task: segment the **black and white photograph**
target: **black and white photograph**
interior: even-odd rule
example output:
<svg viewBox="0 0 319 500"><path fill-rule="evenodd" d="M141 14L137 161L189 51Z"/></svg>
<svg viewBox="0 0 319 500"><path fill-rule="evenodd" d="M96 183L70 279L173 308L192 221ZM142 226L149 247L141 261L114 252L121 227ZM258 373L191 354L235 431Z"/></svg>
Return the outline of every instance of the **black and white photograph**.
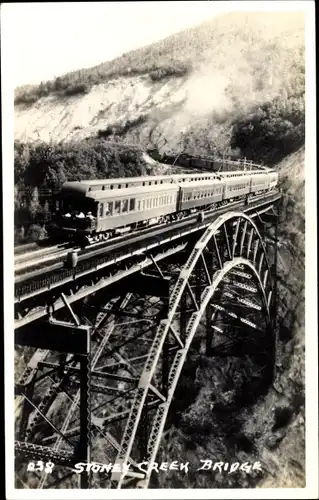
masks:
<svg viewBox="0 0 319 500"><path fill-rule="evenodd" d="M222 498L318 498L317 227L316 196L315 4L311 1L166 1L125 2L5 3L1 6L3 191L6 488L8 499Z"/></svg>

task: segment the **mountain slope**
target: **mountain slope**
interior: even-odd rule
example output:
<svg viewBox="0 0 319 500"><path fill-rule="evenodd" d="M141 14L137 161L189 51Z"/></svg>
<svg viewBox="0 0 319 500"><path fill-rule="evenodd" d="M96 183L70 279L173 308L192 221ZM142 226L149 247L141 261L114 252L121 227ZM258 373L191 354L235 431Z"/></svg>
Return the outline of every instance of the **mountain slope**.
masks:
<svg viewBox="0 0 319 500"><path fill-rule="evenodd" d="M125 54L121 57L93 68L71 73L36 87L16 89L15 138L21 141L61 141L78 140L99 134L104 137L121 137L128 141L172 149L186 147L191 150L217 147L221 149L229 146L233 122L238 118L279 97L289 106L293 97L295 106L302 107L303 81L303 14L287 13L234 13L218 17L199 26L175 35L153 45Z"/></svg>

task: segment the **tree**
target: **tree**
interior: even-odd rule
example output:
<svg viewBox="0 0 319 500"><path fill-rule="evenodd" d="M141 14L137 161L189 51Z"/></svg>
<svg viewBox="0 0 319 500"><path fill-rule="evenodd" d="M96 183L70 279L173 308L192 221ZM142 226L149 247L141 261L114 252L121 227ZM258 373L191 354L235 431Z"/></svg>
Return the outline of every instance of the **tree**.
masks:
<svg viewBox="0 0 319 500"><path fill-rule="evenodd" d="M29 210L31 217L33 221L35 220L38 213L41 209L40 203L39 202L39 198L38 189L39 188L35 187L32 192L32 196L29 205Z"/></svg>
<svg viewBox="0 0 319 500"><path fill-rule="evenodd" d="M20 197L18 188L15 184L14 189L14 210L17 211L20 209Z"/></svg>
<svg viewBox="0 0 319 500"><path fill-rule="evenodd" d="M43 207L43 211L44 223L46 223L50 218L51 213L50 210L48 200L46 200L44 205Z"/></svg>

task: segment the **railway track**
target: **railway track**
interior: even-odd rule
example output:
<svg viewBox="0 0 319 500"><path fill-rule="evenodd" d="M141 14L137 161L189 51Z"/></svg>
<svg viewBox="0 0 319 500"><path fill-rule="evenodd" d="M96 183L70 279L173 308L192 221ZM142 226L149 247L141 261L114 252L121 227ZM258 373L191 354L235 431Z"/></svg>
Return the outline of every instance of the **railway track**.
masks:
<svg viewBox="0 0 319 500"><path fill-rule="evenodd" d="M37 249L38 247L39 246L35 243L28 243L24 244L18 245L14 247L14 253L16 256L21 255L33 249Z"/></svg>
<svg viewBox="0 0 319 500"><path fill-rule="evenodd" d="M84 266L85 269L94 265L99 261L103 262L109 258L109 254L119 252L122 254L125 249L122 244L134 244L139 246L146 237L158 236L164 232L171 233L185 228L188 224L196 222L198 214L194 214L169 224L163 224L154 226L111 239L106 242L100 242L89 246L84 249L77 247L70 247L59 254L52 257L51 261L47 258L37 259L28 262L20 266L19 270L15 270L15 282L16 286L20 287L27 283L40 280L42 275L52 276L52 280L56 274L63 272L67 255L70 250L70 248L78 253L78 260L77 271ZM216 209L208 211L205 219L209 220L212 216L224 213L224 211L238 209L242 205L242 201L234 201L226 206L219 208L216 214ZM255 198L254 202L246 208L252 209L260 202L260 198L266 199L270 197L261 196ZM72 269L69 269L67 273L69 276L69 270L72 274Z"/></svg>
<svg viewBox="0 0 319 500"><path fill-rule="evenodd" d="M91 244L84 249L79 246L73 246L70 244L64 244L62 249L61 245L57 245L40 249L36 249L27 253L22 254L15 256L15 276L19 277L29 273L35 271L61 263L70 251L76 251L79 257L83 258L86 254L90 254L94 250L99 250L103 247L104 249L127 240L128 241L139 236L143 237L154 231L155 229L160 231L163 228L167 228L167 223L162 223L145 228L138 231L134 231L111 239L107 241L98 242ZM196 212L171 223L172 224L181 223L196 218L198 214ZM213 210L207 212L208 215L213 212Z"/></svg>
<svg viewBox="0 0 319 500"><path fill-rule="evenodd" d="M192 221L195 221L198 216L198 211L169 224L165 223L154 225L138 231L134 231L111 239L107 241L101 241L92 244L83 249L79 246L72 246L72 244L68 243L37 249L15 256L15 277L18 281L23 278L32 278L32 275L37 276L40 271L47 272L60 268L66 260L67 254L71 251L77 252L79 260L94 258L99 252L109 249L114 249L114 245L123 244L124 241L130 242L131 240L140 239L149 235L155 231L161 232L167 230L168 226L173 229L175 227L184 225ZM227 208L227 210L237 207L244 200L236 200L223 206L204 211L207 216L212 216L214 213ZM252 204L266 197L264 194L255 197Z"/></svg>

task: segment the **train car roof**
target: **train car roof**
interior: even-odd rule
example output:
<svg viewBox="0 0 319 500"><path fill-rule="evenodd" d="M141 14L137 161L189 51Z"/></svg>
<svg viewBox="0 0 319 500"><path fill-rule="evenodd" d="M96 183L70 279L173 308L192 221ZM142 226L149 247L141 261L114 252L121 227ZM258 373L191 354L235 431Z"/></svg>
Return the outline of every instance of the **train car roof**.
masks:
<svg viewBox="0 0 319 500"><path fill-rule="evenodd" d="M156 176L144 176L132 177L116 178L100 179L86 180L76 181L81 184L89 186L91 186L103 184L125 184L129 182L139 182L164 179L170 180L173 176L174 175L158 175Z"/></svg>
<svg viewBox="0 0 319 500"><path fill-rule="evenodd" d="M245 170L241 171L232 171L218 172L218 174L222 177L241 177L255 175L267 175L267 174L275 172L276 171L270 170Z"/></svg>
<svg viewBox="0 0 319 500"><path fill-rule="evenodd" d="M100 190L91 191L87 191L76 190L77 185L72 193L78 195L83 195L87 199L91 199L96 201L108 199L119 198L126 198L141 195L149 196L147 195L158 193L158 194L165 193L169 191L177 192L178 186L174 183L172 184L162 184L150 186L137 186L124 189ZM71 194L71 190L66 190L64 194Z"/></svg>
<svg viewBox="0 0 319 500"><path fill-rule="evenodd" d="M161 193L165 194L169 191L177 192L178 188L177 184L169 184L165 185L141 186L123 189L103 190L95 191L87 193L87 198L98 200L103 199L124 198L142 195L146 196L158 194L160 195Z"/></svg>
<svg viewBox="0 0 319 500"><path fill-rule="evenodd" d="M159 180L163 179L168 180L178 180L183 178L202 177L215 177L217 173L211 172L207 172L201 173L195 172L193 173L177 174L161 175L147 176L129 177L119 178L97 179L88 180L74 181L64 183L64 185L72 183L73 184L78 184L82 185L91 186L103 184L125 184L131 182L146 182Z"/></svg>
<svg viewBox="0 0 319 500"><path fill-rule="evenodd" d="M214 179L198 181L186 181L178 185L183 188L191 188L195 189L199 187L208 187L214 185L218 185L223 184L223 181L217 178L214 178Z"/></svg>

